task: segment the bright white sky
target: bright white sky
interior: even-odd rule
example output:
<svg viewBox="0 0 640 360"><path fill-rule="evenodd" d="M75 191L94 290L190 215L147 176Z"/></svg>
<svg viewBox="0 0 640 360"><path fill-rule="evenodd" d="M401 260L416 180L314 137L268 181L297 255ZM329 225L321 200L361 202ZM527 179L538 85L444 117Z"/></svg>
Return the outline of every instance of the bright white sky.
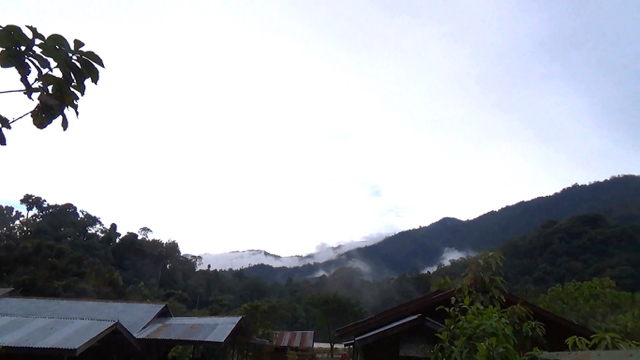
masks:
<svg viewBox="0 0 640 360"><path fill-rule="evenodd" d="M556 192L563 187L640 171L640 2L634 1L310 1L49 1L4 0L0 24L34 25L44 34L59 33L70 39L79 38L104 58L106 66L98 86L90 86L80 105L80 118L71 117L69 130L63 134L59 121L40 132L25 117L6 133L10 145L0 149L4 167L0 201L16 203L26 192L43 197L52 203L70 202L102 218L105 223L117 222L121 233L147 226L160 238L177 240L185 253L210 253L258 248L282 255L309 253L320 243L335 244L429 224L447 215L466 220L516 202ZM0 96L0 113L13 119L33 106L20 95ZM18 74L1 69L0 91L18 88Z"/></svg>

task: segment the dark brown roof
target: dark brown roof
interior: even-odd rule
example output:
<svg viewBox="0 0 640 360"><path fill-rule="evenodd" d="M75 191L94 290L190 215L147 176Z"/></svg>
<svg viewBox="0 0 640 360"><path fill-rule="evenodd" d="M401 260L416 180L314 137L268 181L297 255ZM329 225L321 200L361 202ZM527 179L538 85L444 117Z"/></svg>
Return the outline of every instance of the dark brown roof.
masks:
<svg viewBox="0 0 640 360"><path fill-rule="evenodd" d="M343 341L352 340L353 337L359 336L383 326L393 323L407 317L421 313L421 310L435 304L434 309L441 304L443 300L448 300L453 296L453 291L444 292L437 290L394 307L390 308L372 316L345 326L336 330L336 337Z"/></svg>
<svg viewBox="0 0 640 360"><path fill-rule="evenodd" d="M336 338L340 341L347 341L413 315L420 314L430 317L437 321L443 319L445 315L443 311L438 312L437 308L442 305L447 305L454 294L454 290L444 291L435 291L386 310L364 319L345 326L336 330ZM594 332L526 301L512 294L504 293L505 301L508 306L521 304L532 311L534 318L544 324L547 334L546 339L553 338L553 344L549 347L556 348L564 347L564 340L571 336L576 335L589 338Z"/></svg>

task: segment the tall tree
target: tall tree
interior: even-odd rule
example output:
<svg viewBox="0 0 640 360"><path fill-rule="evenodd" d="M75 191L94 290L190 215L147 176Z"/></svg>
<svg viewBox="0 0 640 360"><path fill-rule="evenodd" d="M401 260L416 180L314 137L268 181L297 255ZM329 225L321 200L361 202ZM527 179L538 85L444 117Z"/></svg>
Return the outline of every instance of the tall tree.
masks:
<svg viewBox="0 0 640 360"><path fill-rule="evenodd" d="M308 298L308 304L315 309L316 315L316 329L322 334L326 335L330 346L330 356L333 357L333 353L335 342L333 334L338 327L346 325L363 317L365 313L358 303L349 298L336 294L318 293Z"/></svg>

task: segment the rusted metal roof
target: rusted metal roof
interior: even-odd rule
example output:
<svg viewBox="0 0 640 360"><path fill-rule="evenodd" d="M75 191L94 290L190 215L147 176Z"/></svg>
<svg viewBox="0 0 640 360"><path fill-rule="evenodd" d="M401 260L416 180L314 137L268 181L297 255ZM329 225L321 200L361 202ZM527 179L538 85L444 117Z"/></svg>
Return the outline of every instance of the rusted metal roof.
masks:
<svg viewBox="0 0 640 360"><path fill-rule="evenodd" d="M210 343L224 343L232 332L239 326L241 326L242 316L236 316L234 317L183 317L161 318L155 319L146 327L136 335L136 338L143 340L164 340L193 343L193 342Z"/></svg>
<svg viewBox="0 0 640 360"><path fill-rule="evenodd" d="M0 297L0 315L42 317L80 319L106 320L114 322L119 321L130 333L135 334L163 311L170 317L172 315L165 304L117 302L105 301L60 299Z"/></svg>
<svg viewBox="0 0 640 360"><path fill-rule="evenodd" d="M309 348L313 348L314 344L314 331L280 331L275 341L275 347L288 347L305 349Z"/></svg>
<svg viewBox="0 0 640 360"><path fill-rule="evenodd" d="M0 319L0 346L4 351L21 350L40 350L45 349L51 352L58 352L76 356L100 339L113 331L121 331L130 341L135 341L131 335L119 322L115 321L76 319L67 319L40 317L23 317L2 315Z"/></svg>

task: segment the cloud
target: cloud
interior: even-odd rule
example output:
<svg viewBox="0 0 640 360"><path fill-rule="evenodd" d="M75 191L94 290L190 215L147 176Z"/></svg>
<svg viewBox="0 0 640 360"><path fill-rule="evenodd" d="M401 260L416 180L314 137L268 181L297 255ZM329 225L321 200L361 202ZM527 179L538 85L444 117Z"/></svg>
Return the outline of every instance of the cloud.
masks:
<svg viewBox="0 0 640 360"><path fill-rule="evenodd" d="M276 267L294 267L317 262L324 262L333 259L342 254L353 249L375 244L391 234L377 233L368 235L357 241L352 241L346 242L333 246L323 243L316 246L316 251L310 254L294 256L281 256L269 253L263 250L252 250L213 254L206 253L200 255L203 259L201 268L206 268L210 264L212 269L237 269L254 265L264 264ZM350 265L360 268L364 271L369 271L366 264L354 260Z"/></svg>
<svg viewBox="0 0 640 360"><path fill-rule="evenodd" d="M368 187L369 192L369 196L373 197L378 198L382 196L382 191L379 185L373 184L369 184Z"/></svg>
<svg viewBox="0 0 640 360"><path fill-rule="evenodd" d="M448 248L448 247L443 250L443 254L439 259L436 265L425 268L422 272L424 273L429 272L434 272L437 268L439 264L443 264L448 265L452 260L456 260L464 257L477 255L476 253L470 250L466 250L460 251L454 248Z"/></svg>

